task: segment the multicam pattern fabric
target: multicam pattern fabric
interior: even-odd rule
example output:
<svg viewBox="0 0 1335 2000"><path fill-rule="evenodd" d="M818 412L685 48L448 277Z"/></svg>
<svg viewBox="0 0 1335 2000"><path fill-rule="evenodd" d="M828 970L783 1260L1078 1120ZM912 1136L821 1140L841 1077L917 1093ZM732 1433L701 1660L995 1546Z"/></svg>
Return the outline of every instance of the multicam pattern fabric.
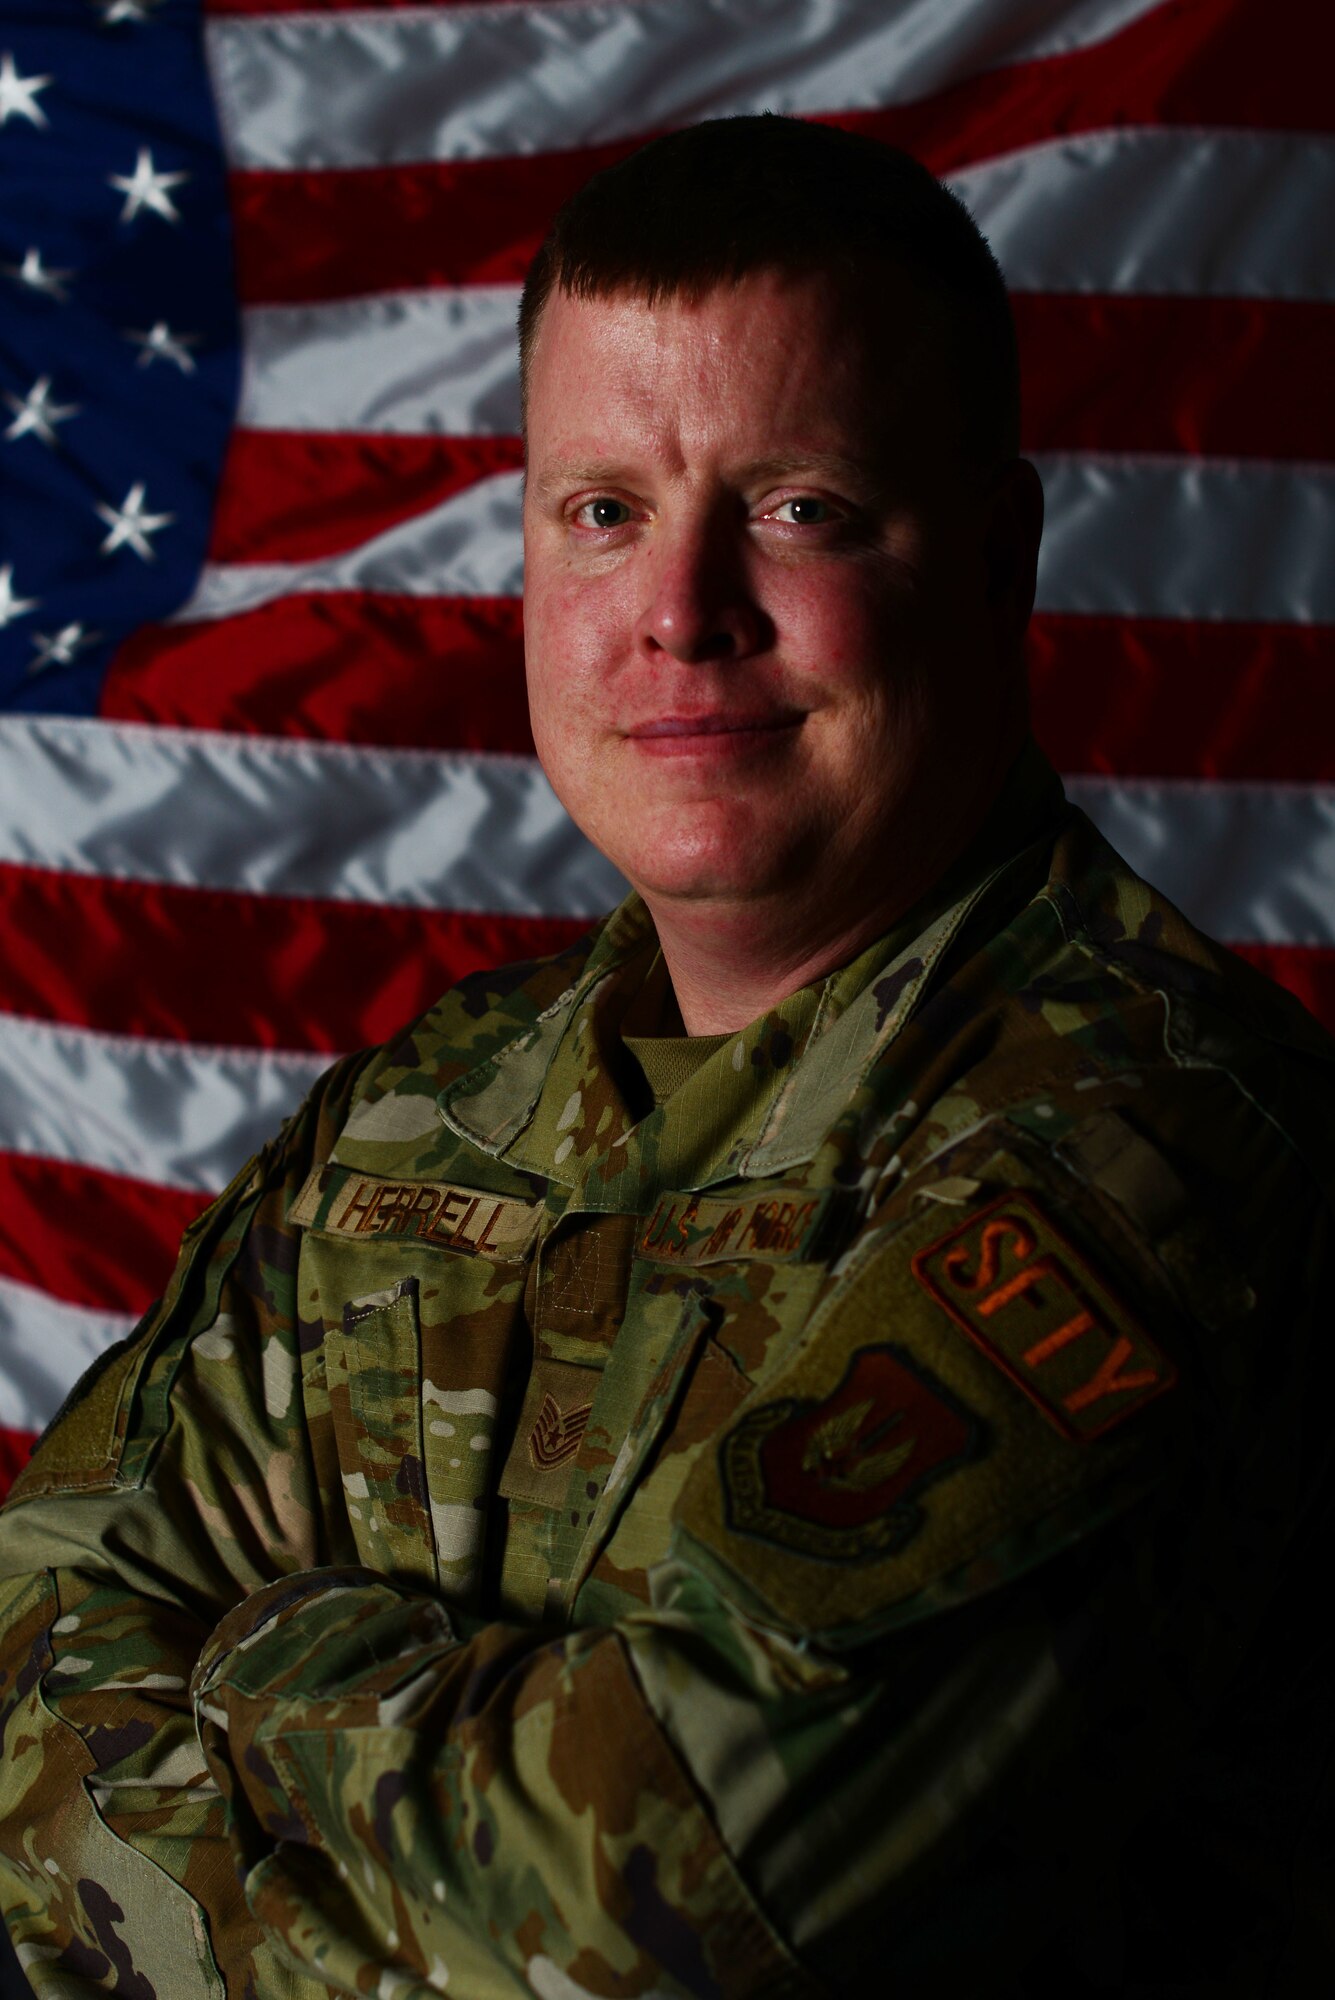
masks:
<svg viewBox="0 0 1335 2000"><path fill-rule="evenodd" d="M162 1306L73 1398L0 1516L0 1894L22 1961L38 1994L265 2000L313 1995L815 1995L896 1980L906 1993L1002 1991L1035 1960L1076 1967L1126 1854L1152 1854L1145 1828L1236 1714L1235 1677L1285 1589L1284 1557L1328 1459L1332 1048L1299 1010L1206 942L1116 859L1031 756L975 846L927 905L857 961L731 1037L658 1106L619 1039L656 941L635 900L565 957L465 982L395 1044L334 1067L301 1113L190 1233ZM1207 1820L1239 1833L1215 1772ZM1253 1882L1248 1937L1272 1946Z"/></svg>

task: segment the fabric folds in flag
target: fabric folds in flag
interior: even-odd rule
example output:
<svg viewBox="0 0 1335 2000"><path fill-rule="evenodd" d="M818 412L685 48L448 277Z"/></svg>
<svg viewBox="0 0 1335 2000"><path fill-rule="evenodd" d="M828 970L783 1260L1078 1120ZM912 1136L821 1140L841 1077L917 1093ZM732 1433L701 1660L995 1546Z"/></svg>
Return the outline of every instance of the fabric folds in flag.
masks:
<svg viewBox="0 0 1335 2000"><path fill-rule="evenodd" d="M1013 285L1026 382L1025 447L1042 471L1049 511L1031 653L1038 734L1074 793L1142 872L1335 1027L1335 735L1330 687L1335 420L1325 386L1335 315L1335 137L1308 0L982 0L945 9L932 0L305 0L0 0L0 460L0 1488L84 1367L132 1325L164 1281L181 1230L336 1053L384 1037L467 970L560 947L611 905L622 885L564 817L534 759L523 693L515 309L526 265L564 195L650 134L724 114L772 109L876 134L916 151L969 202Z"/></svg>

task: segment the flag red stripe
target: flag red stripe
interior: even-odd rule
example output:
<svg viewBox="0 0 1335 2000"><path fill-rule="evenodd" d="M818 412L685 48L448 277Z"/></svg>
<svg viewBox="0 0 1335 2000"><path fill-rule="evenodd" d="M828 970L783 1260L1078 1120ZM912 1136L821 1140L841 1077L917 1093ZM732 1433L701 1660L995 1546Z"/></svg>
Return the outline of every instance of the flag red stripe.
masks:
<svg viewBox="0 0 1335 2000"><path fill-rule="evenodd" d="M8 1224L0 1242L0 1275L40 1288L68 1302L100 1310L141 1314L158 1294L173 1266L182 1233L210 1202L207 1194L154 1185L106 1173L87 1166L0 1151L0 1208Z"/></svg>
<svg viewBox="0 0 1335 2000"><path fill-rule="evenodd" d="M287 12L302 14L348 12L370 13L420 7L424 0L291 0L287 6L276 5L274 0L204 0L205 15L230 16L262 15L270 17ZM431 7L442 9L470 7L476 9L479 0L430 0ZM488 6L505 5L532 6L535 0L484 0Z"/></svg>
<svg viewBox="0 0 1335 2000"><path fill-rule="evenodd" d="M349 594L289 598L236 618L146 629L120 650L105 685L103 713L116 719L415 748L533 752L523 684L521 610L517 599L437 600ZM1327 628L1288 624L1101 617L1051 613L1034 618L1029 643L1037 731L1058 769L1074 772L1325 782L1335 780L1335 735L1311 724L1329 710L1335 683Z"/></svg>
<svg viewBox="0 0 1335 2000"><path fill-rule="evenodd" d="M396 521L433 506L481 478L522 468L523 452L519 438L336 434L238 430L232 435L220 482L208 557L215 562L264 561L301 562L343 552L362 544Z"/></svg>
<svg viewBox="0 0 1335 2000"><path fill-rule="evenodd" d="M1233 947L1238 954L1294 994L1322 1024L1328 1032L1335 1032L1335 950L1291 945L1248 944Z"/></svg>
<svg viewBox="0 0 1335 2000"><path fill-rule="evenodd" d="M1335 734L1312 721L1329 714L1335 686L1329 631L1323 627L1045 614L1032 620L1029 642L1035 732L1059 771L1128 776L1203 777L1320 783L1335 780Z"/></svg>
<svg viewBox="0 0 1335 2000"><path fill-rule="evenodd" d="M142 627L117 651L103 685L100 714L111 719L410 748L482 750L533 754L524 681L521 607L518 598L441 599L349 592L285 597L240 616L188 624Z"/></svg>
<svg viewBox="0 0 1335 2000"><path fill-rule="evenodd" d="M14 1480L27 1462L36 1440L36 1433L12 1430L0 1424L0 1501L4 1498Z"/></svg>
<svg viewBox="0 0 1335 2000"><path fill-rule="evenodd" d="M383 1041L431 1004L448 986L471 971L558 950L589 928L582 919L522 917L235 893L4 865L0 867L0 931L24 942L24 949L0 955L0 1006L13 1013L116 1033L232 1046L339 1052Z"/></svg>
<svg viewBox="0 0 1335 2000"><path fill-rule="evenodd" d="M1136 125L1216 126L1322 132L1331 126L1325 65L1275 62L1277 44L1304 45L1311 0L1200 0L1192 7L1166 5L1093 48L982 73L913 104L827 115L824 122L866 132L916 153L939 173L1063 135ZM545 153L324 171L234 171L231 179L238 285L244 303L325 299L425 285L520 282L559 205L597 170L636 149L648 132L626 141Z"/></svg>
<svg viewBox="0 0 1335 2000"><path fill-rule="evenodd" d="M380 434L237 430L232 435L220 485L208 558L214 562L304 562L344 553L492 474L523 469L523 447L518 437L454 437L432 434Z"/></svg>
<svg viewBox="0 0 1335 2000"><path fill-rule="evenodd" d="M1310 386L1321 379L1335 345L1335 305L1273 300L1017 293L1013 296L1024 382L1024 443L1027 450L1091 450L1308 460L1335 458L1335 398L1313 399Z"/></svg>

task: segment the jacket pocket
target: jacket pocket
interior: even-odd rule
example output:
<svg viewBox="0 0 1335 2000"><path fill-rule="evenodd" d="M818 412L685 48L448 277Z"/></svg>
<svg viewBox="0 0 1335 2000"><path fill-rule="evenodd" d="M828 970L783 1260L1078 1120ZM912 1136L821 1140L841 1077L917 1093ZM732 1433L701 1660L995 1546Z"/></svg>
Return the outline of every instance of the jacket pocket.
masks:
<svg viewBox="0 0 1335 2000"><path fill-rule="evenodd" d="M358 1557L367 1567L418 1587L436 1587L438 1576L424 1464L418 1279L411 1276L383 1290L345 1302L341 1329L330 1329L325 1344L329 1398L347 1514Z"/></svg>

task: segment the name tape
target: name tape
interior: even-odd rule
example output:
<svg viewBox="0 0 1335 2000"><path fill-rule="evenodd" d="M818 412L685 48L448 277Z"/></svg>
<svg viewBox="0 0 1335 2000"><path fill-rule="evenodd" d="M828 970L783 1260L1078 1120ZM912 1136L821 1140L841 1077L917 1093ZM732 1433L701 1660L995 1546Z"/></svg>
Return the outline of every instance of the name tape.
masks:
<svg viewBox="0 0 1335 2000"><path fill-rule="evenodd" d="M309 1176L288 1215L293 1224L344 1237L410 1237L437 1248L507 1261L521 1261L532 1243L540 1210L537 1205L467 1187L438 1181L395 1181L335 1166L324 1166Z"/></svg>

